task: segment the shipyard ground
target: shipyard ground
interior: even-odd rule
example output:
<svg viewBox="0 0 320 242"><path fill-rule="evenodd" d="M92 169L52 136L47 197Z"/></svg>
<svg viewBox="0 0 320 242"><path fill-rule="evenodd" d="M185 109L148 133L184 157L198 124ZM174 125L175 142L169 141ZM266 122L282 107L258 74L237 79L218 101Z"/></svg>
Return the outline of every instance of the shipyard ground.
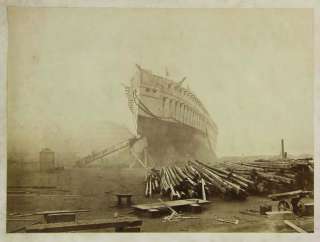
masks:
<svg viewBox="0 0 320 242"><path fill-rule="evenodd" d="M128 208L118 208L116 205L116 198L114 194L119 192L133 194L133 202L137 204L140 203L149 203L157 201L158 197L150 198L144 198L144 181L145 173L143 169L134 168L130 169L106 168L74 168L52 173L28 172L21 173L17 172L9 173L8 184L7 211L7 232L11 232L39 220L40 216L36 215L23 217L19 220L13 215L22 214L30 214L38 211L51 210L78 209L87 209L91 211L78 214L78 220L85 219L112 218L116 214L119 216L137 216L132 214L132 209ZM153 218L137 215L144 221L140 232L279 232L286 233L295 231L283 223L283 220L272 220L263 216L242 214L241 212L249 209L258 210L261 204L272 204L274 211L278 202L273 202L265 196L250 196L244 201L226 201L218 197L209 198L213 202L206 206L203 212L199 214L193 214L186 212L185 215L190 216L196 216L200 219L187 219L179 221L169 222L163 222L162 218ZM313 217L296 218L293 222L308 232L313 232ZM215 217L232 220L238 219L240 224L233 224L220 222L214 219ZM98 231L101 232L113 231L113 229Z"/></svg>

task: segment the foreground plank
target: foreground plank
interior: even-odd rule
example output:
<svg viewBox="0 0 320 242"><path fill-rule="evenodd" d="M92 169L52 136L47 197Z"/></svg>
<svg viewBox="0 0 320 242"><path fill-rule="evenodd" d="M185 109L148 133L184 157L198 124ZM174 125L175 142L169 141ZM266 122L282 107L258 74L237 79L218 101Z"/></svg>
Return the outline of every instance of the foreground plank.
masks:
<svg viewBox="0 0 320 242"><path fill-rule="evenodd" d="M129 217L121 217L114 219L105 219L87 220L83 220L75 222L54 223L46 224L39 224L33 225L26 227L26 232L32 233L47 232L66 232L71 231L88 230L108 228L119 228L134 227L142 225L142 220L137 218Z"/></svg>
<svg viewBox="0 0 320 242"><path fill-rule="evenodd" d="M296 225L291 222L287 220L284 220L284 223L295 230L296 231L300 233L308 233L306 231Z"/></svg>

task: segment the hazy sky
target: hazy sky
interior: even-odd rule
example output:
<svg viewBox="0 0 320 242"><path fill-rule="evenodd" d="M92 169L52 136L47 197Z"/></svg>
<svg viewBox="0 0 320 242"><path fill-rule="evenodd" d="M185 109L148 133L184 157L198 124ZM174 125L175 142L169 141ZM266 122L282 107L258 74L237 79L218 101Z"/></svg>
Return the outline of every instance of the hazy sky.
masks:
<svg viewBox="0 0 320 242"><path fill-rule="evenodd" d="M82 152L103 147L114 134L107 121L116 122L132 128L130 115L121 83L128 82L135 70L136 63L159 74L164 74L166 67L173 79L180 80L186 75L186 83L202 101L218 126L219 131L217 149L217 155L229 155L280 154L280 139L285 137L287 152L292 153L304 153L313 151L313 63L312 9L213 9L209 10L197 9L118 9L76 8L10 8L8 12L9 35L8 82L8 148L19 150L39 150L40 147L49 146L60 151L79 151L80 146Z"/></svg>

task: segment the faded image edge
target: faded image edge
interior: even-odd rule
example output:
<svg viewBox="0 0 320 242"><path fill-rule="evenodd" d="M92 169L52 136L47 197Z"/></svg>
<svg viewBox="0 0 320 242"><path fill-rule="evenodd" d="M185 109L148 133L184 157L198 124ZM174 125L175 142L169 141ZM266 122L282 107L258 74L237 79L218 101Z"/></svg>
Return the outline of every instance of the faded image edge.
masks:
<svg viewBox="0 0 320 242"><path fill-rule="evenodd" d="M133 233L146 232L209 232L314 233L313 86L313 14L311 9L145 9L8 7L8 88L7 111L8 115L7 142L7 233L126 232Z"/></svg>

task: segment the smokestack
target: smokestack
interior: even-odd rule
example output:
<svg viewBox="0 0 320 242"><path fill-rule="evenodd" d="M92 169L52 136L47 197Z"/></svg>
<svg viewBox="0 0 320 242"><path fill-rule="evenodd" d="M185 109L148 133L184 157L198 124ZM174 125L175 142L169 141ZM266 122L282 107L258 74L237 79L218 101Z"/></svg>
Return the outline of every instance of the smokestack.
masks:
<svg viewBox="0 0 320 242"><path fill-rule="evenodd" d="M284 146L284 141L285 140L281 139L281 158L284 159L285 159L285 155Z"/></svg>

